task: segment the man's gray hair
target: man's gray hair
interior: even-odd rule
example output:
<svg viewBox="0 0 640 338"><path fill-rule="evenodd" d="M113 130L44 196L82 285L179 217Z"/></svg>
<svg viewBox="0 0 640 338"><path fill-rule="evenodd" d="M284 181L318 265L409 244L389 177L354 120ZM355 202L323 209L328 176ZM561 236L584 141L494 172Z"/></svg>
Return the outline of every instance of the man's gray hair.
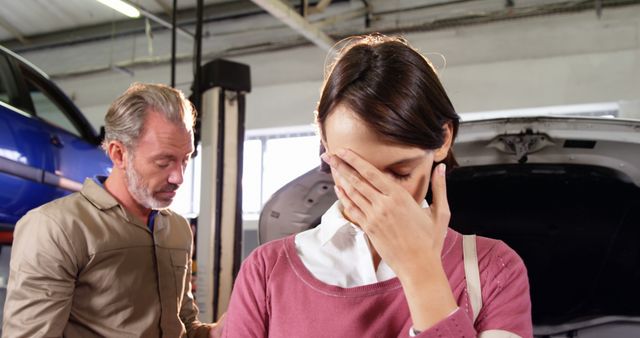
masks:
<svg viewBox="0 0 640 338"><path fill-rule="evenodd" d="M152 111L162 114L168 120L176 124L183 124L187 130L192 130L195 123L196 112L191 102L186 99L181 91L162 84L133 83L126 91L111 104L105 117L105 135L102 147L106 152L108 145L111 141L120 141L128 150L133 150L143 132L144 123L147 115Z"/></svg>

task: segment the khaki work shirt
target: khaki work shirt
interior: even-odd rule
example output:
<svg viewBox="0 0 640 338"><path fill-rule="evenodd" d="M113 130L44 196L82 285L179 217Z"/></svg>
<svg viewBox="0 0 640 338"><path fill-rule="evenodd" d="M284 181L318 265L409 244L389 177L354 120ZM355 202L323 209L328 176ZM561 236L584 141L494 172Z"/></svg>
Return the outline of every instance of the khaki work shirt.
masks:
<svg viewBox="0 0 640 338"><path fill-rule="evenodd" d="M209 324L200 323L197 318L198 311L190 290L192 239L191 228L184 218L168 210L160 210L155 218L153 234L146 225L133 217L103 188L91 179L86 179L81 191L53 201L31 211L18 222L15 229L8 287L4 311L3 337L68 337L72 338L109 337L208 337Z"/></svg>

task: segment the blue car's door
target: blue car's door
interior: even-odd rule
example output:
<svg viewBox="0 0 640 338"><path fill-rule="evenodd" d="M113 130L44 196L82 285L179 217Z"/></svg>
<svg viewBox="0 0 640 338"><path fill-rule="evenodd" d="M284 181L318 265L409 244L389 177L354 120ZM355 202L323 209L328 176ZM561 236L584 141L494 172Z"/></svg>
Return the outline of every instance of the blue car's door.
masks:
<svg viewBox="0 0 640 338"><path fill-rule="evenodd" d="M55 187L43 183L42 178L45 171L53 168L53 155L50 145L50 136L47 130L43 130L40 123L29 113L15 107L20 105L18 93L19 89L15 85L15 77L5 56L0 54L0 230L11 230L16 221L29 210L52 199L55 194Z"/></svg>
<svg viewBox="0 0 640 338"><path fill-rule="evenodd" d="M53 153L48 149L49 137L48 132L41 129L35 121L20 114L5 105L0 105L0 225L5 227L13 225L23 215L29 210L52 199L55 193L55 187L42 183L42 178L45 171L53 167Z"/></svg>
<svg viewBox="0 0 640 338"><path fill-rule="evenodd" d="M85 178L100 175L108 175L111 167L111 162L99 146L94 131L87 121L68 100L66 96L50 82L42 78L38 74L23 67L22 71L36 117L42 125L42 129L47 131L50 139L49 145L53 158L53 168L45 172L44 182L56 188L56 197L62 196L70 192L79 190Z"/></svg>

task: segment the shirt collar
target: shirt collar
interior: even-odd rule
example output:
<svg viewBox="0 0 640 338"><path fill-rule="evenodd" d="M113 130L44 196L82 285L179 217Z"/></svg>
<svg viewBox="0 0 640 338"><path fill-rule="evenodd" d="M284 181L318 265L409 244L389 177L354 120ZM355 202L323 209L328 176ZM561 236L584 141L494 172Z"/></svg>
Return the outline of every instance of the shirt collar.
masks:
<svg viewBox="0 0 640 338"><path fill-rule="evenodd" d="M103 176L96 176L92 178L86 178L80 193L97 208L101 210L107 210L119 205L118 201L104 188L104 183L107 177ZM167 209L159 209L158 212L163 215L168 216L171 212Z"/></svg>
<svg viewBox="0 0 640 338"><path fill-rule="evenodd" d="M323 246L333 238L340 230L346 226L351 225L351 223L345 218L340 210L340 203L338 199L328 210L322 217L319 227L318 237L320 241Z"/></svg>
<svg viewBox="0 0 640 338"><path fill-rule="evenodd" d="M85 179L83 186L81 190L81 194L88 200L97 208L101 210L106 210L114 207L118 205L118 201L108 192L104 189L103 185L106 178L103 176L97 176L93 178L89 178Z"/></svg>
<svg viewBox="0 0 640 338"><path fill-rule="evenodd" d="M341 205L339 199L328 209L322 217L318 232L318 237L322 246L323 246L335 237L338 233L344 233L343 229L350 226L356 230L355 232L362 231L360 228L349 221L344 217L341 211ZM429 206L425 199L421 204L421 208L428 208Z"/></svg>

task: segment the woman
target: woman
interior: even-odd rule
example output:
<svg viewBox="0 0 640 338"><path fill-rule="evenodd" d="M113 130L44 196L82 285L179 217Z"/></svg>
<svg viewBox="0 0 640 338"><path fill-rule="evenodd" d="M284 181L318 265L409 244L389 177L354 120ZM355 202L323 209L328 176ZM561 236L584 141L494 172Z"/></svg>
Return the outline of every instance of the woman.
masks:
<svg viewBox="0 0 640 338"><path fill-rule="evenodd" d="M325 152L321 157L330 167L339 200L324 214L318 227L259 247L246 259L238 276L231 299L223 335L230 337L532 337L529 291L526 269L517 254L502 242L480 237L464 249L477 247L463 253L463 237L448 227L450 216L446 195L445 172L456 164L450 148L458 128L458 116L430 64L403 40L377 34L355 38L341 51L326 78L317 111L317 120ZM434 199L430 206L424 201L429 185ZM476 253L477 258L465 272L465 261Z"/></svg>

